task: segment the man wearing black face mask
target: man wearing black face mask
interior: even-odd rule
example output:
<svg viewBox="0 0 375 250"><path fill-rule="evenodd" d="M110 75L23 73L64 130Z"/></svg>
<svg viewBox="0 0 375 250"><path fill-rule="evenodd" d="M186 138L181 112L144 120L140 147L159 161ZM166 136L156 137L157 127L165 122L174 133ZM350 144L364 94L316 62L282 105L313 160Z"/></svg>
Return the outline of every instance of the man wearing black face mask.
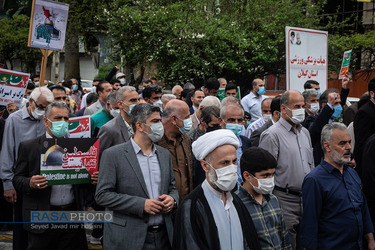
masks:
<svg viewBox="0 0 375 250"><path fill-rule="evenodd" d="M188 132L187 135L191 138L192 142L193 142L206 133L216 130L221 128L220 124L221 120L220 115L220 108L213 106L203 107L200 118L200 123L197 128ZM193 186L194 188L203 182L205 178L205 173L202 168L200 162L193 155Z"/></svg>

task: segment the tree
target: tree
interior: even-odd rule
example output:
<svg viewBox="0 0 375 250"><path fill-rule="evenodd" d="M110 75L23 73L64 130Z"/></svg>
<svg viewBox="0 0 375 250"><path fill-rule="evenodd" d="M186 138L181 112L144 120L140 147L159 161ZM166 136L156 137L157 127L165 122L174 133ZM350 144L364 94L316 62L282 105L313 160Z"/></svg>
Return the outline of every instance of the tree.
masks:
<svg viewBox="0 0 375 250"><path fill-rule="evenodd" d="M27 47L28 40L29 28L29 24L30 18L25 15L18 15L11 18L6 18L0 19L0 62L8 62L10 65L10 69L13 69L13 61L17 59L21 60L26 72L33 72L37 62L41 61L41 55L38 49Z"/></svg>
<svg viewBox="0 0 375 250"><path fill-rule="evenodd" d="M131 68L157 62L158 75L169 83L174 83L191 81L198 85L203 83L205 79L211 76L225 76L239 84L248 87L250 79L270 73L285 72L285 26L293 26L311 28L317 27L319 20L316 16L321 6L306 0L298 1L247 0L217 1L198 0L182 1L143 0L138 1L113 1L108 10L104 12L103 20L108 20L108 33L113 39L113 48L118 48L115 53L123 52L126 65ZM121 19L121 25L117 24Z"/></svg>

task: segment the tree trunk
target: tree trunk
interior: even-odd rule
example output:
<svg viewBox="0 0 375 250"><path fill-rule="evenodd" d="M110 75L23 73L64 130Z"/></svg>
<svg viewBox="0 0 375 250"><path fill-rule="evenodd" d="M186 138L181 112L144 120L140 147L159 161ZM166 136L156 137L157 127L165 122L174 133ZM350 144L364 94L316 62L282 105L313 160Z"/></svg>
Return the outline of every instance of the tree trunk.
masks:
<svg viewBox="0 0 375 250"><path fill-rule="evenodd" d="M78 34L75 30L75 28L68 24L72 24L73 23L68 23L67 31L66 36L65 46L64 77L65 81L66 81L72 78L80 79L80 74L79 55L79 51Z"/></svg>

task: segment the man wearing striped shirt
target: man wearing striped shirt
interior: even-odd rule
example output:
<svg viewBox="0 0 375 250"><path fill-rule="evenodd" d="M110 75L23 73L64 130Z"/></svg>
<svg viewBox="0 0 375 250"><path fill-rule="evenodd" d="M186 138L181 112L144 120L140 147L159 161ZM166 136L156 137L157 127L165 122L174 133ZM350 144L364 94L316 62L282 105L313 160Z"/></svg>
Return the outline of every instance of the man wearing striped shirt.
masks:
<svg viewBox="0 0 375 250"><path fill-rule="evenodd" d="M274 186L274 179L273 177L277 163L274 157L267 151L261 148L253 147L247 150L242 154L241 161L241 171L244 181L237 193L245 205L253 220L258 236L260 244L263 250L272 249L281 250L292 249L289 237L281 212L280 206L277 198L271 193Z"/></svg>

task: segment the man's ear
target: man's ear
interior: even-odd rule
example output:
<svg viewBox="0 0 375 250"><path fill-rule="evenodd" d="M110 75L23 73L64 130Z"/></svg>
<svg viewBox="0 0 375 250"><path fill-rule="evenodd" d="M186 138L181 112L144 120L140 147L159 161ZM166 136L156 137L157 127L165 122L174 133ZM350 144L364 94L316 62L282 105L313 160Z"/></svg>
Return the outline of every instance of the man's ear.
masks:
<svg viewBox="0 0 375 250"><path fill-rule="evenodd" d="M251 177L251 175L248 171L244 171L242 175L245 181L249 181Z"/></svg>
<svg viewBox="0 0 375 250"><path fill-rule="evenodd" d="M143 132L143 130L142 123L138 121L137 121L135 125L136 125L136 130L142 132Z"/></svg>
<svg viewBox="0 0 375 250"><path fill-rule="evenodd" d="M324 142L323 145L323 146L325 150L325 152L331 152L331 148L328 142Z"/></svg>
<svg viewBox="0 0 375 250"><path fill-rule="evenodd" d="M205 160L201 160L200 162L203 169L207 174L209 171L210 166L209 166Z"/></svg>

